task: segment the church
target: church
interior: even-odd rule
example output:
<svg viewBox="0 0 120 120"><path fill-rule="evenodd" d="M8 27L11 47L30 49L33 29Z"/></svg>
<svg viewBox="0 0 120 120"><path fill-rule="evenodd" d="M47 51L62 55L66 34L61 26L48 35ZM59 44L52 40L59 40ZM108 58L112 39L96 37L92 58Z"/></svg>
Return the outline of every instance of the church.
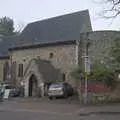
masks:
<svg viewBox="0 0 120 120"><path fill-rule="evenodd" d="M84 66L84 60L83 56L85 55L86 48L88 53L89 59L89 66L96 60L102 62L106 62L105 60L108 52L108 48L110 47L112 43L115 38L120 37L120 31L94 31L93 32L88 10L81 11L65 15L55 17L31 23L28 24L21 33L20 35L5 37L7 36L0 36L0 83L9 83L18 86L24 83L25 93L25 97L32 96L38 96L38 89L40 89L42 84L47 84L51 82L60 81L65 81L72 85L76 90L77 83L75 79L71 77L70 73L76 68ZM86 47L90 41L91 44L88 50Z"/></svg>

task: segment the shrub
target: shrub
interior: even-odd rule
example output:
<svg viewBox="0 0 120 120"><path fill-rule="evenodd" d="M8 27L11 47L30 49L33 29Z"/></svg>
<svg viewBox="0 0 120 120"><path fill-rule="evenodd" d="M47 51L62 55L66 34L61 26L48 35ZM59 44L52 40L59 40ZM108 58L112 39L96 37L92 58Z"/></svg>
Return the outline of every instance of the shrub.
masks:
<svg viewBox="0 0 120 120"><path fill-rule="evenodd" d="M110 86L114 83L116 76L114 71L110 68L102 64L95 64L91 70L91 72L89 76L88 77L89 80L101 81L102 82L108 86Z"/></svg>
<svg viewBox="0 0 120 120"><path fill-rule="evenodd" d="M105 66L106 65L100 64L94 64L92 68L91 67L91 72L89 74L85 74L85 72L79 68L75 69L71 72L71 76L75 78L76 79L82 79L80 80L84 79L85 75L87 75L88 80L104 82L103 83L108 86L113 86L111 85L115 83L116 75L114 71L110 68Z"/></svg>

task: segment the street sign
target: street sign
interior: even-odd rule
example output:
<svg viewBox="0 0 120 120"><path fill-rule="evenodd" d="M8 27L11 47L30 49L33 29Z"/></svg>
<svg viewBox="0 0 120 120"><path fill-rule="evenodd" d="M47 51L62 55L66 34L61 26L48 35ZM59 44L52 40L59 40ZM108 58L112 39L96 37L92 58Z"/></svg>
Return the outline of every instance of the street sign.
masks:
<svg viewBox="0 0 120 120"><path fill-rule="evenodd" d="M10 94L10 90L9 89L7 90L6 88L4 95L4 99L8 99Z"/></svg>

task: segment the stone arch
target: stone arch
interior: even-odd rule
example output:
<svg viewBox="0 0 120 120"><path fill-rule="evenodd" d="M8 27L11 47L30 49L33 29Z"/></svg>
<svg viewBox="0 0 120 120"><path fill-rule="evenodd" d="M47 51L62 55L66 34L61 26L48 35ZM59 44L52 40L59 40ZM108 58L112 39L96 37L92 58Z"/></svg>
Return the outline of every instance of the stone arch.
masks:
<svg viewBox="0 0 120 120"><path fill-rule="evenodd" d="M37 91L36 96L41 96L40 89L41 89L40 86L43 82L43 79L41 74L38 70L38 67L35 62L33 58L29 63L25 71L23 79L24 83L25 92L25 96L27 97L31 96L29 92L30 92L29 89L29 80L32 79L30 78L34 76L37 80L37 85L38 93Z"/></svg>
<svg viewBox="0 0 120 120"><path fill-rule="evenodd" d="M25 84L25 96L27 97L32 95L30 94L29 93L29 87L30 85L33 86L30 84L29 83L29 79L30 81L31 77L35 76L37 80L37 85L39 93L38 91L37 93L38 95L43 97L45 93L44 94L45 90L44 87L46 83L48 83L58 80L59 76L61 76L60 70L55 68L54 67L50 61L44 60L39 58L35 58L31 60L28 64L25 70L23 80Z"/></svg>
<svg viewBox="0 0 120 120"><path fill-rule="evenodd" d="M43 81L41 74L36 72L37 71L29 71L24 80L25 86L25 95L26 97L33 96L31 97L35 97L39 96L37 97L41 96L41 95L40 91L41 87L40 85L44 82ZM35 88L37 89L31 90L32 93L30 93L30 86L31 85L32 88L33 86L31 84L33 82L35 83L33 84L37 87ZM33 80L34 78L35 80L36 81Z"/></svg>
<svg viewBox="0 0 120 120"><path fill-rule="evenodd" d="M30 77L29 82L29 88L28 93L29 91L28 95L33 97L37 97L38 95L38 82L37 78L33 73Z"/></svg>

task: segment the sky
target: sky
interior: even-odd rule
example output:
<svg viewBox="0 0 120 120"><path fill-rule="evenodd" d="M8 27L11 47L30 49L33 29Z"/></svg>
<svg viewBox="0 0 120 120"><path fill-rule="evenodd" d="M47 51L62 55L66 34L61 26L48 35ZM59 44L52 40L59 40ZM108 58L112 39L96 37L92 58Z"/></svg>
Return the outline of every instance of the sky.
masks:
<svg viewBox="0 0 120 120"><path fill-rule="evenodd" d="M87 9L89 10L92 26L93 30L120 30L120 26L119 17L113 20L114 19L104 19L99 16L100 11L101 11L103 6L100 4L95 3L94 0L0 0L0 17L6 16L11 18L14 20L16 29L21 28L31 22L42 20L48 18L57 16L61 15L75 12Z"/></svg>

